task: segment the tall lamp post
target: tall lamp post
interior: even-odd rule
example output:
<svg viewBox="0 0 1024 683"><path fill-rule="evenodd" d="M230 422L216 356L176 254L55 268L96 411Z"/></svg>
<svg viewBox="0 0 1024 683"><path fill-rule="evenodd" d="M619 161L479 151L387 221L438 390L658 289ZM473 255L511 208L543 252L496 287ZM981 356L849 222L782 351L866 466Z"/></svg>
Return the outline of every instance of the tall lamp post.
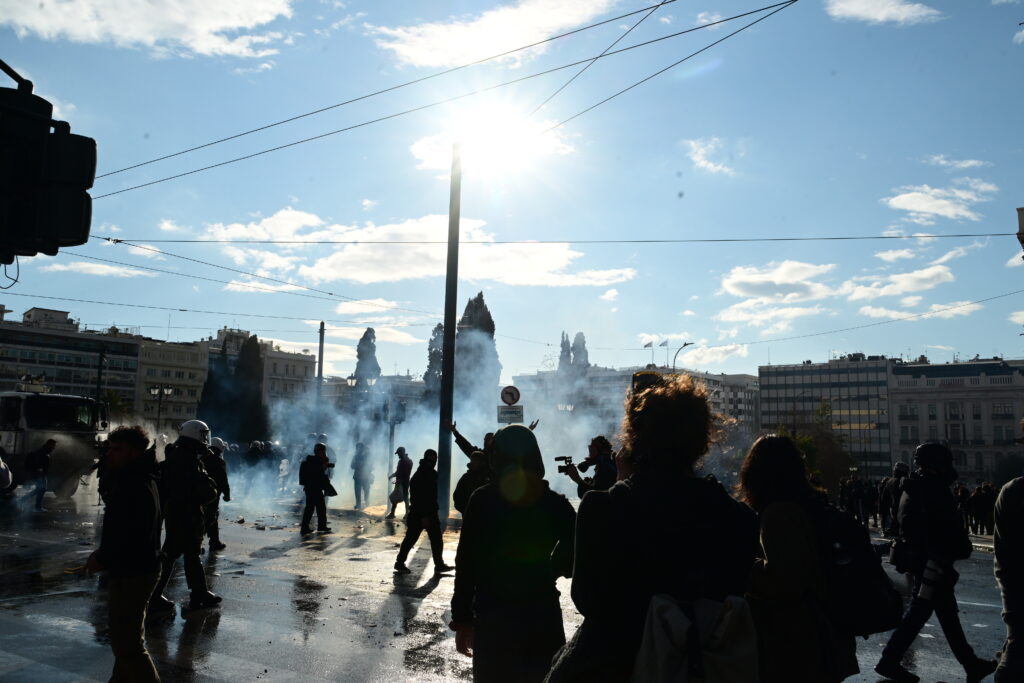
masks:
<svg viewBox="0 0 1024 683"><path fill-rule="evenodd" d="M159 432L160 428L162 409L162 403L164 396L171 396L173 393L174 387L170 385L156 385L149 387L149 393L157 399L156 431Z"/></svg>
<svg viewBox="0 0 1024 683"><path fill-rule="evenodd" d="M442 355L438 443L438 497L440 522L443 528L448 518L451 480L451 448L452 436L449 426L453 416L454 369L459 243L461 200L461 160L459 143L454 143L452 153L448 238Z"/></svg>
<svg viewBox="0 0 1024 683"><path fill-rule="evenodd" d="M694 344L691 342L686 342L677 349L673 357L672 366L672 370L674 373L677 358L680 352L685 348Z"/></svg>

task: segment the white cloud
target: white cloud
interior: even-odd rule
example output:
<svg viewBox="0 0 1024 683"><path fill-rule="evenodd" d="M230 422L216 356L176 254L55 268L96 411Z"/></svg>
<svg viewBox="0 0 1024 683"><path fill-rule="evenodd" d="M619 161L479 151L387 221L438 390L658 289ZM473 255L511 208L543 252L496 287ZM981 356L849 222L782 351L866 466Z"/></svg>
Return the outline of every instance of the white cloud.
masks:
<svg viewBox="0 0 1024 683"><path fill-rule="evenodd" d="M1022 254L1015 254L1009 258L1005 265L1007 267L1012 268L1016 268L1024 265L1024 258L1022 258Z"/></svg>
<svg viewBox="0 0 1024 683"><path fill-rule="evenodd" d="M232 280L225 285L224 290L228 291L248 293L275 292L284 292L299 291L303 289L301 286L289 284L278 284L260 280L246 279Z"/></svg>
<svg viewBox="0 0 1024 683"><path fill-rule="evenodd" d="M378 201L365 198L361 201L362 210L369 211L373 209L378 205Z"/></svg>
<svg viewBox="0 0 1024 683"><path fill-rule="evenodd" d="M912 308L918 306L924 297L917 295L913 295L900 298L900 305L903 307Z"/></svg>
<svg viewBox="0 0 1024 683"><path fill-rule="evenodd" d="M880 200L891 208L907 212L906 220L922 225L932 225L937 217L953 220L965 219L977 222L982 217L970 208L975 204L991 200L992 196L999 188L993 184L974 178L958 178L953 181L951 186L946 188L937 188L926 185L901 187L895 190L898 194Z"/></svg>
<svg viewBox="0 0 1024 683"><path fill-rule="evenodd" d="M992 0L992 5L1013 4L1017 4L1020 0Z"/></svg>
<svg viewBox="0 0 1024 683"><path fill-rule="evenodd" d="M694 316L696 315L695 311L688 309L681 312L680 315L688 317L690 316Z"/></svg>
<svg viewBox="0 0 1024 683"><path fill-rule="evenodd" d="M715 315L715 319L727 323L742 323L755 327L761 328L761 333L766 335L789 331L792 327L792 322L799 318L819 315L827 310L817 305L805 307L797 306L776 306L757 299L749 299L729 306Z"/></svg>
<svg viewBox="0 0 1024 683"><path fill-rule="evenodd" d="M945 304L932 304L924 314L896 310L880 307L864 306L859 309L860 314L873 318L920 320L931 318L947 319L969 315L981 309L983 305L964 301Z"/></svg>
<svg viewBox="0 0 1024 683"><path fill-rule="evenodd" d="M367 25L367 30L375 39L377 46L392 53L399 63L420 67L447 67L459 65L523 45L534 43L590 21L615 5L617 0L519 0L514 3L494 8L468 19L451 19L406 26L387 27ZM502 58L502 62L517 66L525 60L546 52L546 44Z"/></svg>
<svg viewBox="0 0 1024 683"><path fill-rule="evenodd" d="M1024 325L1024 311L1012 312L1009 317L1008 315L1008 320L1013 323L1020 325Z"/></svg>
<svg viewBox="0 0 1024 683"><path fill-rule="evenodd" d="M169 219L162 219L158 225L158 229L164 232L189 232L188 228L179 225Z"/></svg>
<svg viewBox="0 0 1024 683"><path fill-rule="evenodd" d="M663 24L671 24L674 18L672 15L670 15L659 17L658 21Z"/></svg>
<svg viewBox="0 0 1024 683"><path fill-rule="evenodd" d="M886 296L899 296L915 292L928 290L955 279L951 270L946 265L933 265L914 271L881 276L865 276L854 278L843 285L841 291L852 301L876 298Z"/></svg>
<svg viewBox="0 0 1024 683"><path fill-rule="evenodd" d="M134 268L76 261L69 263L54 263L43 266L41 270L45 272L72 272L82 274L109 277L129 278L138 277L155 277L156 273L140 270Z"/></svg>
<svg viewBox="0 0 1024 683"><path fill-rule="evenodd" d="M332 343L324 343L324 372L328 375L348 374L343 372L341 363L356 360L356 346ZM317 344L307 341L297 342L268 338L261 338L262 341L267 341L287 352L300 353L307 350L314 355L318 352Z"/></svg>
<svg viewBox="0 0 1024 683"><path fill-rule="evenodd" d="M945 168L957 170L963 170L973 168L977 168L992 165L988 162L974 159L957 160L951 159L942 154L935 154L926 158L925 162L929 164Z"/></svg>
<svg viewBox="0 0 1024 683"><path fill-rule="evenodd" d="M345 280L362 283L396 282L444 275L446 268L445 240L447 235L447 215L433 215L382 225L367 222L362 226L329 225L317 215L288 207L272 215L247 223L209 224L202 236L211 239L240 239L359 242L341 245L284 244L273 250L224 246L221 250L239 264L255 265L261 275L297 272L298 277L315 284ZM459 276L467 280L490 281L511 285L606 287L632 279L637 272L631 268L569 270L584 255L567 244L538 245L524 244L484 244L464 245ZM484 229L485 221L464 216L461 225L463 240L491 242L495 237ZM437 242L442 244L389 244L396 241Z"/></svg>
<svg viewBox="0 0 1024 683"><path fill-rule="evenodd" d="M907 259L914 258L917 254L911 249L894 249L875 253L874 256L886 262L891 263L901 259Z"/></svg>
<svg viewBox="0 0 1024 683"><path fill-rule="evenodd" d="M709 347L698 347L683 353L679 356L678 365L694 368L703 368L715 364L721 363L732 357L746 358L749 353L748 346L744 344L730 344L721 346Z"/></svg>
<svg viewBox="0 0 1024 683"><path fill-rule="evenodd" d="M722 290L735 296L756 298L764 302L780 302L789 303L823 298L831 294L831 288L812 279L835 269L835 264L814 264L787 260L780 262L772 262L761 268L754 266L736 266L722 278Z"/></svg>
<svg viewBox="0 0 1024 683"><path fill-rule="evenodd" d="M908 25L939 20L942 16L941 12L927 5L907 0L826 0L825 7L828 14L835 20L856 20L871 23L895 23L901 25Z"/></svg>
<svg viewBox="0 0 1024 683"><path fill-rule="evenodd" d="M1013 44L1024 44L1024 28L1015 34L1013 38Z"/></svg>
<svg viewBox="0 0 1024 683"><path fill-rule="evenodd" d="M927 345L926 343L925 348L941 350L946 351L954 351L955 347L950 346L946 345L937 345L939 344L931 345Z"/></svg>
<svg viewBox="0 0 1024 683"><path fill-rule="evenodd" d="M645 345L650 342L655 346L666 340L671 343L676 341L685 342L693 338L688 332L682 332L680 333L667 333L663 334L647 333L639 333L637 337L641 345Z"/></svg>
<svg viewBox="0 0 1024 683"><path fill-rule="evenodd" d="M406 345L411 345L425 342L427 340L417 338L405 330L387 326L373 326L378 343L392 343ZM359 340L365 332L366 327L360 326L356 327L330 327L325 332L325 336L355 341Z"/></svg>
<svg viewBox="0 0 1024 683"><path fill-rule="evenodd" d="M337 304L335 311L340 314L352 315L371 314L377 314L399 306L398 302L388 300L380 298L376 298L358 301L348 301Z"/></svg>
<svg viewBox="0 0 1024 683"><path fill-rule="evenodd" d="M137 256L141 256L145 258L159 260L166 260L164 256L160 253L161 250L154 245L151 244L139 243L138 246L128 245L129 252Z"/></svg>
<svg viewBox="0 0 1024 683"><path fill-rule="evenodd" d="M722 174L731 176L735 175L735 170L723 163L713 161L708 157L721 147L722 141L716 137L705 139L689 139L681 141L688 147L687 155L696 168L707 171L711 173Z"/></svg>
<svg viewBox="0 0 1024 683"><path fill-rule="evenodd" d="M175 53L260 58L278 52L271 46L284 38L280 32L255 32L280 17L288 18L292 16L291 0L177 0L173 2L140 2L136 0L65 0L55 3L0 0L0 25L10 25L20 37L32 34L47 40L65 39L74 42L92 44L112 44L123 47L146 47L162 55Z"/></svg>
<svg viewBox="0 0 1024 683"><path fill-rule="evenodd" d="M232 72L238 75L245 75L261 73L267 71L272 70L275 64L274 60L268 60L253 67L238 67L232 70Z"/></svg>
<svg viewBox="0 0 1024 683"><path fill-rule="evenodd" d="M948 251L938 258L931 262L932 265L938 265L946 263L950 261L967 255L972 250L985 246L984 243L976 242L970 245L956 247Z"/></svg>
<svg viewBox="0 0 1024 683"><path fill-rule="evenodd" d="M701 12L696 17L695 26L701 26L720 21L723 19L723 15L717 12ZM708 30L716 30L721 27L717 26Z"/></svg>
<svg viewBox="0 0 1024 683"><path fill-rule="evenodd" d="M618 299L619 293L617 289L612 288L601 294L598 298L604 301L614 301Z"/></svg>

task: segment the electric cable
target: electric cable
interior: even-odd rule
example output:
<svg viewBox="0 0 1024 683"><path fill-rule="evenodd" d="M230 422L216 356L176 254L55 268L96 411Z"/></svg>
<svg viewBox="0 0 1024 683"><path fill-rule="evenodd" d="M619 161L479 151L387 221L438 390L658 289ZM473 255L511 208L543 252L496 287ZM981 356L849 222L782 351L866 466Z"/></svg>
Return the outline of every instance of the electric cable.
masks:
<svg viewBox="0 0 1024 683"><path fill-rule="evenodd" d="M675 0L663 0L663 2L563 33L510 50L379 90L350 99L287 118L182 150L101 174L96 176L96 179L110 176L209 147L298 120L420 83L501 58L629 17L677 1Z"/></svg>
<svg viewBox="0 0 1024 683"><path fill-rule="evenodd" d="M236 163L359 128L429 109L569 68L592 61L617 55L622 53L685 34L710 28L714 26L772 9L791 5L799 0L785 0L785 2L769 5L723 19L606 53L599 56L577 61L557 67L450 97L430 103L323 133L230 159L95 196L93 201L140 189ZM554 126L558 127L603 103L602 101ZM616 97L626 91L621 91L606 100ZM716 45L723 41L719 40L711 45ZM650 80L655 74L643 80ZM626 90L637 86L638 82Z"/></svg>

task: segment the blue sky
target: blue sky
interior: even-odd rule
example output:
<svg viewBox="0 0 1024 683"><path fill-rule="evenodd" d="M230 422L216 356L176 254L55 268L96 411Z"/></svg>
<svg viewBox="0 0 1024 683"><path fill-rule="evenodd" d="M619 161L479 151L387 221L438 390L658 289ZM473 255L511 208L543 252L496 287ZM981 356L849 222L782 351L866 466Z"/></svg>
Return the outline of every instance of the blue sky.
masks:
<svg viewBox="0 0 1024 683"><path fill-rule="evenodd" d="M93 241L56 256L22 259L21 281L9 292L234 313L229 316L136 309L0 295L18 313L32 305L67 309L89 325L141 326L149 335L194 340L224 325L252 328L290 348L315 348L318 319L361 321L329 324L328 372L349 373L356 341L366 323L378 329L378 356L385 371L423 371L430 328L439 320L443 302L444 246L377 244L308 246L157 243L161 239L300 239L432 241L445 239L450 141L457 135L467 150L462 202L464 239L480 241L661 239L786 236L900 235L907 238L850 243L463 245L459 304L482 289L496 320L505 378L550 364L562 330L587 334L592 362L611 367L649 362L643 343L695 341L679 358L689 368L754 373L758 364L822 360L834 352L928 355L935 361L992 354L1021 357L1024 294L971 303L1024 288L1015 238L928 239L927 234L1015 232L1024 157L1021 133L1024 4L1005 0L802 0L751 29L553 131L550 127L742 25L741 20L601 60L531 117L527 115L576 71L571 69L241 162L95 201L93 232L360 300L317 299L266 290L282 286L158 253ZM44 4L0 0L2 57L33 80L76 131L98 139L100 174L364 94L644 7L624 0L520 0L440 3L283 0L153 3L125 0L67 1L57 13ZM516 55L97 181L96 196L595 56L643 15L636 15ZM677 0L661 7L619 43L619 48L757 8L760 2ZM775 340L922 314L918 319L803 339ZM235 282L228 285L138 269L135 265ZM298 320L257 319L243 314L288 316ZM118 261L130 266L87 260L83 255Z"/></svg>

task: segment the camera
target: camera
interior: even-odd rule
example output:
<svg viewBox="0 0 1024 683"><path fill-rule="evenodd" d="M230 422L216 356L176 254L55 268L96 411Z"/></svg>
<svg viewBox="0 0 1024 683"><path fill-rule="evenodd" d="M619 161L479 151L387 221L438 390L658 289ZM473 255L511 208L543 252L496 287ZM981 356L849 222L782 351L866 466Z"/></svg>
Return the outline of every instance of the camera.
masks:
<svg viewBox="0 0 1024 683"><path fill-rule="evenodd" d="M554 458L554 460L565 464L557 466L557 470L559 473L566 474L573 465L572 456L559 456Z"/></svg>
<svg viewBox="0 0 1024 683"><path fill-rule="evenodd" d="M578 466L579 471L586 472L589 468L595 464L593 460L589 456L583 460Z"/></svg>
<svg viewBox="0 0 1024 683"><path fill-rule="evenodd" d="M330 462L325 465L329 468L334 468L336 465L336 463Z"/></svg>

